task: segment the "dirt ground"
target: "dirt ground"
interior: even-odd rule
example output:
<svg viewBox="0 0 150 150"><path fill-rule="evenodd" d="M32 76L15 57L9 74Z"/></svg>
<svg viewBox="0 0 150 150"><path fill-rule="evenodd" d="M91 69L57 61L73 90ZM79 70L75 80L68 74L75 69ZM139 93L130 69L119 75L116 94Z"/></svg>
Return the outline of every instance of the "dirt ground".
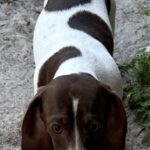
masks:
<svg viewBox="0 0 150 150"><path fill-rule="evenodd" d="M32 41L33 31L37 17L42 7L43 0L0 0L0 150L20 150L20 139L21 127L23 116L26 110L30 100L33 95L33 80L34 64L32 48ZM150 8L150 0L116 0L117 6L116 26L115 39L115 52L114 56L117 62L122 63L128 61L130 57L136 53L140 48L150 45L150 17L144 16L144 10ZM126 150L150 150L150 137L144 135L144 132L142 132L142 128L136 122L132 113L128 109L128 105L126 105L127 114L128 118L128 132L127 139Z"/></svg>

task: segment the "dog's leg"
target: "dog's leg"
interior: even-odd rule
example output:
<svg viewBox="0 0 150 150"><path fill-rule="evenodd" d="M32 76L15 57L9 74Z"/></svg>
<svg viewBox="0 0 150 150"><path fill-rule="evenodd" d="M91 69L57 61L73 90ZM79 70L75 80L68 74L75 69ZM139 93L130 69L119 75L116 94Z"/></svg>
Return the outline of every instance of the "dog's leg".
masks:
<svg viewBox="0 0 150 150"><path fill-rule="evenodd" d="M111 0L111 7L109 16L110 22L110 23L112 27L113 34L114 34L115 28L115 23L116 9L116 5L115 0Z"/></svg>

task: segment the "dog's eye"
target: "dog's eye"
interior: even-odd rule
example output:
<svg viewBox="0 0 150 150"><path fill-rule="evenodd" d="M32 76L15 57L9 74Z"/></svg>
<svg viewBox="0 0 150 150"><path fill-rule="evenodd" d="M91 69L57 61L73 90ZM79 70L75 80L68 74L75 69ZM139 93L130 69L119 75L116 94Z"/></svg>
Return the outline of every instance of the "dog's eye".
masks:
<svg viewBox="0 0 150 150"><path fill-rule="evenodd" d="M61 125L56 123L57 124L53 124L52 127L52 131L56 134L61 134L62 132L62 126Z"/></svg>
<svg viewBox="0 0 150 150"><path fill-rule="evenodd" d="M92 121L89 125L89 129L87 129L91 132L96 132L99 128L100 126L98 122L94 121Z"/></svg>

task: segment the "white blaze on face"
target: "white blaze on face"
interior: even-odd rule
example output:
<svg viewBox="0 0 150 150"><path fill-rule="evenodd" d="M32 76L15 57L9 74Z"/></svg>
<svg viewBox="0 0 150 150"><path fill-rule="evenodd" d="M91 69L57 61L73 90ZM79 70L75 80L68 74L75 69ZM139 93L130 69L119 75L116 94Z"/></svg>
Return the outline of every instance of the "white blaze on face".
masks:
<svg viewBox="0 0 150 150"><path fill-rule="evenodd" d="M77 111L78 105L79 100L78 99L74 99L73 101L73 105L74 117L76 118Z"/></svg>
<svg viewBox="0 0 150 150"><path fill-rule="evenodd" d="M74 123L75 128L74 126L75 140L74 147L68 149L71 150L80 150L79 143L79 135L77 127L76 117L77 113L78 105L79 100L77 99L73 99L73 108L75 123L74 121L75 125Z"/></svg>

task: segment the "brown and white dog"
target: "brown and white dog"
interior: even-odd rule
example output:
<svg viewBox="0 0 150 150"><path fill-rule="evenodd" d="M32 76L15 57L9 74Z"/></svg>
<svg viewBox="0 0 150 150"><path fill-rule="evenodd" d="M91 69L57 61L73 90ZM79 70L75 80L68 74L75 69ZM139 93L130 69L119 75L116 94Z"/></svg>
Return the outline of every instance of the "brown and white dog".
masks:
<svg viewBox="0 0 150 150"><path fill-rule="evenodd" d="M37 21L34 34L34 54L36 67L35 71L34 80L35 95L24 117L22 128L22 150L124 150L126 131L126 115L121 101L122 91L121 77L117 65L112 57L113 51L113 42L112 29L113 23L114 15L111 11L114 7L114 1L106 0L45 0L43 9Z"/></svg>

